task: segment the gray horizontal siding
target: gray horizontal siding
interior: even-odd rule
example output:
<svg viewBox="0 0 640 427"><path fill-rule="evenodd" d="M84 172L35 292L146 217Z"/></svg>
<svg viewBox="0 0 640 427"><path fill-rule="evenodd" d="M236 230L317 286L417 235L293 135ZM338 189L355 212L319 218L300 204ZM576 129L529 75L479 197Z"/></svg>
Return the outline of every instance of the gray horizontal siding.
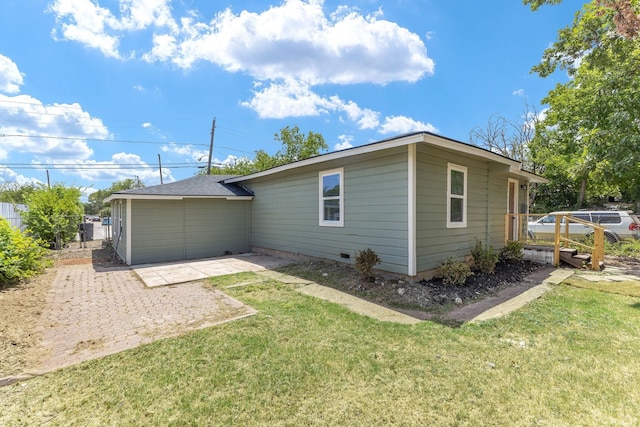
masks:
<svg viewBox="0 0 640 427"><path fill-rule="evenodd" d="M131 240L132 264L212 257L224 255L226 250L234 253L247 252L249 248L249 201L234 201L218 199L187 199L183 201L161 200L163 201L134 200L132 206L132 233Z"/></svg>
<svg viewBox="0 0 640 427"><path fill-rule="evenodd" d="M131 260L133 264L179 260L185 258L184 215L184 205L182 201L172 201L166 200L160 201L132 200Z"/></svg>
<svg viewBox="0 0 640 427"><path fill-rule="evenodd" d="M407 261L407 156L406 147L325 163L320 168L316 165L297 171L249 181L247 185L256 195L251 207L251 246L309 255L344 262L352 262L359 251L370 248L378 254L383 262L377 268L406 275ZM344 167L344 227L319 227L319 172L339 168ZM341 252L351 255L350 261L340 257Z"/></svg>
<svg viewBox="0 0 640 427"><path fill-rule="evenodd" d="M418 272L435 268L439 263L449 258L462 259L468 255L477 238L485 245L489 244L497 248L501 247L504 237L504 216L506 212L507 184L506 166L497 166L481 159L429 146L419 145L417 152L417 209L416 216L417 260ZM447 228L447 168L448 162L467 167L467 228Z"/></svg>
<svg viewBox="0 0 640 427"><path fill-rule="evenodd" d="M249 251L249 201L206 200L200 199L185 200L185 250L187 259L201 258L224 255L225 252L240 253Z"/></svg>

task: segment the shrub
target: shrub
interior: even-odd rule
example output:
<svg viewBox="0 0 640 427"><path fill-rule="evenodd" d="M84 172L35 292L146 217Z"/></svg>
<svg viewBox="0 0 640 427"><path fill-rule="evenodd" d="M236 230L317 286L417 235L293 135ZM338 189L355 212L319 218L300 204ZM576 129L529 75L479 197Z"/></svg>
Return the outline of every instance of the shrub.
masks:
<svg viewBox="0 0 640 427"><path fill-rule="evenodd" d="M45 249L35 240L25 235L17 228L11 227L7 220L0 217L0 284L12 283L22 279L34 276L43 270Z"/></svg>
<svg viewBox="0 0 640 427"><path fill-rule="evenodd" d="M473 274L467 264L461 261L450 258L440 264L437 270L436 276L442 279L444 284L449 285L461 286L465 283L467 278Z"/></svg>
<svg viewBox="0 0 640 427"><path fill-rule="evenodd" d="M483 273L492 274L498 261L498 255L491 246L484 248L480 240L476 239L476 245L470 250L474 260L473 265L473 269Z"/></svg>
<svg viewBox="0 0 640 427"><path fill-rule="evenodd" d="M522 251L523 247L523 243L516 241L508 241L506 245L501 250L499 256L500 260L506 263L519 263L523 262L524 256Z"/></svg>
<svg viewBox="0 0 640 427"><path fill-rule="evenodd" d="M80 201L81 191L76 187L67 188L60 184L56 184L49 188L44 187L36 189L29 194L26 199L27 210L20 214L30 233L48 244L56 243L56 249L74 239L78 230L78 225L81 221L84 213L84 207Z"/></svg>
<svg viewBox="0 0 640 427"><path fill-rule="evenodd" d="M360 251L356 257L355 264L355 268L368 278L370 278L374 275L373 272L373 267L381 262L379 257L372 249L368 248L364 251Z"/></svg>

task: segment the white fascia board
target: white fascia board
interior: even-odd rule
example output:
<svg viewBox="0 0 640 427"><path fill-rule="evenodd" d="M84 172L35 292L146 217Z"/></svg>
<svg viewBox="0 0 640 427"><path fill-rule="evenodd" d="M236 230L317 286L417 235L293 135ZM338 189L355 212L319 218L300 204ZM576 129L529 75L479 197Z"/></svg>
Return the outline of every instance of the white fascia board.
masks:
<svg viewBox="0 0 640 427"><path fill-rule="evenodd" d="M225 180L224 183L230 183L241 182L277 173L310 165L317 164L329 161L377 151L416 143L424 141L424 134L415 134L383 142L370 144L362 146L338 151L291 163L249 175L241 176Z"/></svg>
<svg viewBox="0 0 640 427"><path fill-rule="evenodd" d="M252 196L230 196L225 198L226 200L235 201L240 201L253 200L254 197Z"/></svg>
<svg viewBox="0 0 640 427"><path fill-rule="evenodd" d="M187 196L151 195L129 194L113 194L103 200L104 203L108 203L112 200L122 199L125 200L173 200L196 199L213 199L236 200L252 200L254 196Z"/></svg>
<svg viewBox="0 0 640 427"><path fill-rule="evenodd" d="M517 168L511 167L509 172L519 177L523 178L529 182L534 183L540 183L545 184L549 182L549 180L545 178L530 172L522 170L521 168Z"/></svg>

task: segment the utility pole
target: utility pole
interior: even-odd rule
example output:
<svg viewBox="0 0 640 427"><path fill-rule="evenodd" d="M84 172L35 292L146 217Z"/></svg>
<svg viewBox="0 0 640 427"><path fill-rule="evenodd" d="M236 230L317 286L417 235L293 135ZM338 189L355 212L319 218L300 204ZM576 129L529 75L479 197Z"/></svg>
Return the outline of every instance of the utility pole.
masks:
<svg viewBox="0 0 640 427"><path fill-rule="evenodd" d="M211 169L212 155L214 139L214 135L216 124L216 118L214 117L213 119L211 131L210 147L209 151L208 160L207 171L207 175L211 175Z"/></svg>
<svg viewBox="0 0 640 427"><path fill-rule="evenodd" d="M162 166L161 161L161 157L159 153L158 154L159 168L160 178L161 186L163 183Z"/></svg>
<svg viewBox="0 0 640 427"><path fill-rule="evenodd" d="M46 173L47 179L47 183L49 190L51 187L50 182L50 178L49 171L47 168Z"/></svg>

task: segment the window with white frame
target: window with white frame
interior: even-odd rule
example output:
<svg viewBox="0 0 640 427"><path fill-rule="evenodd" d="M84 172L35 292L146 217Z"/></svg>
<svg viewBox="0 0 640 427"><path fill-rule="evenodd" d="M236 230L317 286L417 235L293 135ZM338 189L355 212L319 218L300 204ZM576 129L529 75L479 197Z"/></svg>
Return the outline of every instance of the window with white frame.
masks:
<svg viewBox="0 0 640 427"><path fill-rule="evenodd" d="M335 226L342 227L344 224L344 210L343 187L343 168L320 172L319 177L319 226Z"/></svg>
<svg viewBox="0 0 640 427"><path fill-rule="evenodd" d="M449 163L448 166L447 193L447 228L466 227L467 223L467 168Z"/></svg>

